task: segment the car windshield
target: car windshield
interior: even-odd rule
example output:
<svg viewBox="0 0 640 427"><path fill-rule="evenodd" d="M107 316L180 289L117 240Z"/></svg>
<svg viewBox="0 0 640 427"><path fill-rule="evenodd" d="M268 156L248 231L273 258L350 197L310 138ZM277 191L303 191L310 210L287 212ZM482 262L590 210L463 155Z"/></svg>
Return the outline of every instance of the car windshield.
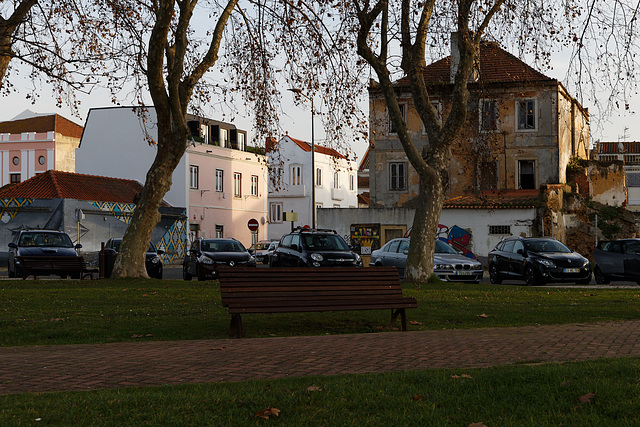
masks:
<svg viewBox="0 0 640 427"><path fill-rule="evenodd" d="M311 250L320 251L330 251L332 250L347 251L350 249L341 237L337 235L306 235L301 237L303 246L307 249Z"/></svg>
<svg viewBox="0 0 640 427"><path fill-rule="evenodd" d="M524 242L526 249L533 252L548 253L569 253L572 251L559 241L551 240L532 240Z"/></svg>
<svg viewBox="0 0 640 427"><path fill-rule="evenodd" d="M438 240L437 239L435 246L435 253L444 254L453 254L457 255L458 253L455 249L448 244L442 241Z"/></svg>
<svg viewBox="0 0 640 427"><path fill-rule="evenodd" d="M110 245L112 249L114 249L117 253L119 250L119 248L122 242L121 238L117 240L113 240ZM156 252L155 246L151 242L148 251L149 252Z"/></svg>
<svg viewBox="0 0 640 427"><path fill-rule="evenodd" d="M69 236L63 233L32 232L26 232L21 234L18 246L25 247L53 247L72 248L73 244Z"/></svg>
<svg viewBox="0 0 640 427"><path fill-rule="evenodd" d="M246 250L243 245L239 242L232 240L203 240L201 243L201 250L205 252L245 252Z"/></svg>

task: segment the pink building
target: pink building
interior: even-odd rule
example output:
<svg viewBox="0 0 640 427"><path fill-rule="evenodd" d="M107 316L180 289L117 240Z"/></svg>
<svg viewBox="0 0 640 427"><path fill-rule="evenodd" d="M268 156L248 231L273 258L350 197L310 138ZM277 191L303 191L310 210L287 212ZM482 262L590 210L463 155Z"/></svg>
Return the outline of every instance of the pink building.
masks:
<svg viewBox="0 0 640 427"><path fill-rule="evenodd" d="M21 182L48 170L56 170L68 172L75 172L75 150L79 144L83 127L57 114L39 115L27 110L10 121L0 122L0 186Z"/></svg>

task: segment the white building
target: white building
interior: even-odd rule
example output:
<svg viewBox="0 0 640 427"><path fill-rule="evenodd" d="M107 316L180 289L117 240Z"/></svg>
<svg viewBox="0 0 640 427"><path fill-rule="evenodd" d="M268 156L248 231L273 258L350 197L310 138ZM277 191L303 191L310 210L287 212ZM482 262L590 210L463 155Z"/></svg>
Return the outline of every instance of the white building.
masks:
<svg viewBox="0 0 640 427"><path fill-rule="evenodd" d="M314 144L314 151L313 161L315 170L312 174L312 151L309 143L285 135L279 141L271 140L267 141L267 152L270 176L269 189L269 238L278 239L295 227L313 226L312 199L315 195L315 208L354 208L358 206L357 196L358 192L356 164L333 149ZM297 214L297 220L289 221L288 216L290 212Z"/></svg>
<svg viewBox="0 0 640 427"><path fill-rule="evenodd" d="M266 158L262 155L247 151L245 131L236 129L234 125L217 121L195 117L191 117L189 123L191 134L186 152L173 173L171 188L163 199L172 206L185 207L189 221L189 240L199 237L235 237L248 247L255 241L267 238L267 198L268 194ZM131 107L95 108L89 111L81 141L76 154L76 172L81 173L136 180L143 183L156 154L157 146L148 142L157 138L157 120L154 108L149 108L145 118L138 115L139 109ZM249 230L248 222L255 219L260 225L256 233Z"/></svg>

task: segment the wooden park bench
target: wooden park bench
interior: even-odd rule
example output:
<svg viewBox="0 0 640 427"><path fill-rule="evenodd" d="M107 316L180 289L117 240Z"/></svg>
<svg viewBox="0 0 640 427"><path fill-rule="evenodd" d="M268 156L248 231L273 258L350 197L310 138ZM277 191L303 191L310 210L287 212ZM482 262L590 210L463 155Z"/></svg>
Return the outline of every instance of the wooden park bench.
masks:
<svg viewBox="0 0 640 427"><path fill-rule="evenodd" d="M63 256L18 256L17 258L20 262L22 270L22 278L24 279L32 275L36 280L38 275L57 275L64 276L68 275L82 279L89 277L93 278L93 273L98 273L98 269L89 269L83 257Z"/></svg>
<svg viewBox="0 0 640 427"><path fill-rule="evenodd" d="M418 307L415 297L403 297L397 269L393 267L347 268L242 268L219 267L219 276L222 304L227 307L232 317L231 321L230 336L240 338L242 334L242 324L241 315L251 313L284 313L391 309L391 323L395 323L399 314L401 318L402 331L406 331L407 325L405 309Z"/></svg>

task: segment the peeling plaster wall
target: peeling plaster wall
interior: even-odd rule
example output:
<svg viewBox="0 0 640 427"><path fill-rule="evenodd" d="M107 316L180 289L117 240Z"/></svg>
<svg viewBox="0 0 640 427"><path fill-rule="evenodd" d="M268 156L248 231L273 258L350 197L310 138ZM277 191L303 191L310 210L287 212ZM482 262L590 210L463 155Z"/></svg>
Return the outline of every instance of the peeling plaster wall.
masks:
<svg viewBox="0 0 640 427"><path fill-rule="evenodd" d="M589 133L588 112L575 103L559 83L513 87L488 85L479 92L477 88L472 88L467 114L467 123L458 141L452 145L452 157L448 170L450 179L447 198L458 196L473 190L521 189L519 175L520 162L532 160L535 166L535 188L540 188L541 184L566 182L565 172L566 166L572 157L587 158ZM419 194L419 178L409 163L397 135L389 132L389 122L386 105L380 93L372 89L370 95L371 157L375 165L370 178L371 207L402 207ZM407 125L411 136L419 151L428 142L419 116L414 106L409 92L398 92L399 104L405 105ZM499 109L498 130L493 132L479 132L480 99L497 100ZM517 129L516 114L518 100L534 99L536 103L536 129L525 130ZM406 161L408 171L407 188L401 191L391 191L389 181L389 163ZM450 109L450 98L447 86L431 88L430 99L438 104L445 119ZM495 176L492 187L480 188L483 165L493 165Z"/></svg>
<svg viewBox="0 0 640 427"><path fill-rule="evenodd" d="M591 197L593 201L606 205L617 206L621 206L626 204L627 198L626 177L622 161L609 162L590 160L585 160L580 163L579 167L574 167L567 172L567 181L578 184L578 191L586 197Z"/></svg>

